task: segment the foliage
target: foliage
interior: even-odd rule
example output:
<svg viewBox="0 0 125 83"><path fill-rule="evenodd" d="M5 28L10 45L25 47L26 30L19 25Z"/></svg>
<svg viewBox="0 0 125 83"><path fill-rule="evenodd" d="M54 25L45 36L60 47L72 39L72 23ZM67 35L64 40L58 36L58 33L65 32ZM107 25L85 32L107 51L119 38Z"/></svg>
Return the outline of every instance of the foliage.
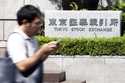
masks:
<svg viewBox="0 0 125 83"><path fill-rule="evenodd" d="M93 39L79 38L74 39L68 38L62 38L62 41L60 43L60 47L56 53L58 55L72 55L70 56L79 55L90 55L95 56L108 55L115 56L113 55L118 55L122 56L125 55L125 36L121 37L117 37L108 39L110 38L97 38ZM37 36L36 38L41 46L43 44L49 42L53 40L57 40L61 38L52 38L40 36Z"/></svg>

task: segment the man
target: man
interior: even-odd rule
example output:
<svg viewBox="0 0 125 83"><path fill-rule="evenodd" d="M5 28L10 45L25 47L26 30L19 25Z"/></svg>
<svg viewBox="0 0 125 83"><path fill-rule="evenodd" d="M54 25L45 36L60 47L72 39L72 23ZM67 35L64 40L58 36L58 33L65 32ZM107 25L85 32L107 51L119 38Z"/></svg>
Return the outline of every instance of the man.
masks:
<svg viewBox="0 0 125 83"><path fill-rule="evenodd" d="M25 74L24 75L28 73L26 72L33 70L33 72L30 76L26 77L22 75L23 76L17 74L16 77L16 83L41 83L41 72L42 68L41 63L42 62L47 58L49 54L56 51L58 47L57 42L53 41L46 44L45 44L38 49L38 45L36 41L33 37L38 33L40 29L43 24L44 14L40 12L41 11L37 8L31 5L26 5L20 9L17 13L17 21L19 25L19 28L14 31L15 32L11 34L8 39L7 45L7 49L9 56L16 65L17 69L21 72ZM35 69L33 68L36 67Z"/></svg>

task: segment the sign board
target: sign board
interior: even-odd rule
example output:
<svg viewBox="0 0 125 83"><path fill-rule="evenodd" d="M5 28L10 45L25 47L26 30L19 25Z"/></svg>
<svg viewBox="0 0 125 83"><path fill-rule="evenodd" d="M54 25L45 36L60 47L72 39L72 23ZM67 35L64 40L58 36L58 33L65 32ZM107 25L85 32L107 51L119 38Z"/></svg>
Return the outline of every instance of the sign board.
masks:
<svg viewBox="0 0 125 83"><path fill-rule="evenodd" d="M120 36L120 21L121 11L46 11L45 14L45 36L54 37L69 37L73 38L84 37L113 37Z"/></svg>

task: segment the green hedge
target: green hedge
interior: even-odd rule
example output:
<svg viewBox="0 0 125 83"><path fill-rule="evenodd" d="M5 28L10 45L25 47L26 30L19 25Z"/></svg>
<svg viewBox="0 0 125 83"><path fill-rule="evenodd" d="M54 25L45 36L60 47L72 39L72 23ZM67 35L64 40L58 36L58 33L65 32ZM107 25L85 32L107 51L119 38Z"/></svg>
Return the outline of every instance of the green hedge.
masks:
<svg viewBox="0 0 125 83"><path fill-rule="evenodd" d="M105 55L112 56L116 55L123 56L125 55L125 36L121 37L109 38L100 38L88 39L84 38L74 39L66 38L62 38L62 41L60 43L60 47L58 51L55 53L58 55L65 55L63 56L69 55L67 56L72 55L70 56L79 55L84 55L99 56ZM50 41L54 40L58 40L58 38L52 38L40 36L37 36L36 38L38 41L40 45L41 45Z"/></svg>

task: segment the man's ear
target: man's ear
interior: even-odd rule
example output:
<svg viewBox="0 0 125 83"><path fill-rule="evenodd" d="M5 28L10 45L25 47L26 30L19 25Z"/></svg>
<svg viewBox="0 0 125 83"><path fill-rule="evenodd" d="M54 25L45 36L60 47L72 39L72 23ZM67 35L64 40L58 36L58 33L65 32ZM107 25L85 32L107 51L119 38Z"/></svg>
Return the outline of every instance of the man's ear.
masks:
<svg viewBox="0 0 125 83"><path fill-rule="evenodd" d="M31 26L30 25L30 23L26 20L25 19L21 22L23 22L23 26L24 25L27 27Z"/></svg>
<svg viewBox="0 0 125 83"><path fill-rule="evenodd" d="M24 19L22 22L22 24L27 24L28 22L28 21Z"/></svg>

